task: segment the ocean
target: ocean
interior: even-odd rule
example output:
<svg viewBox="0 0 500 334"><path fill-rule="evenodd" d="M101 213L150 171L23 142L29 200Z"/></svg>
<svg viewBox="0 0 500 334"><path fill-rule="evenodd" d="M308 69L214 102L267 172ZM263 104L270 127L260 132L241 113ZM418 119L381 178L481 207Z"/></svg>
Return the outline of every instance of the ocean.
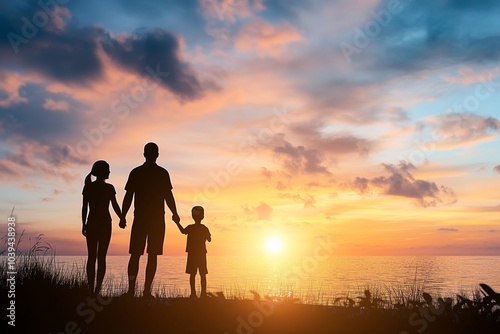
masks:
<svg viewBox="0 0 500 334"><path fill-rule="evenodd" d="M398 291L411 291L412 287L420 288L434 296L454 297L457 293L471 296L479 287L479 283L485 283L500 292L500 257L490 256L345 256L321 258L288 258L281 256L257 257L208 256L208 291L215 293L221 291L228 297L251 298L250 290L256 291L262 296L291 297L300 299L302 303L332 304L335 298L362 296L365 289L369 289L373 293L379 293L383 296ZM182 256L159 256L153 291L170 297L189 296L189 275L184 273L186 258ZM128 256L107 256L107 269L103 292L116 291L117 287L126 289ZM84 272L86 256L56 256L56 263L68 272ZM145 255L141 258L138 282L138 291L142 291L146 261ZM199 276L197 276L197 287L199 287Z"/></svg>

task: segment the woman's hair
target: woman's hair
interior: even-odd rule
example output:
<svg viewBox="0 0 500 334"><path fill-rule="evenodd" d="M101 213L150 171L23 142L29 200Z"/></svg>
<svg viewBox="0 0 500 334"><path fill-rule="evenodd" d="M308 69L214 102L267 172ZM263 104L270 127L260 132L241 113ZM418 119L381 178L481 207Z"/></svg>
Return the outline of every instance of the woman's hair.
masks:
<svg viewBox="0 0 500 334"><path fill-rule="evenodd" d="M99 160L94 163L92 167L91 172L86 176L85 181L85 185L92 183L91 176L92 174L96 177L102 177L102 178L106 177L108 172L109 172L109 165L106 161L102 160Z"/></svg>

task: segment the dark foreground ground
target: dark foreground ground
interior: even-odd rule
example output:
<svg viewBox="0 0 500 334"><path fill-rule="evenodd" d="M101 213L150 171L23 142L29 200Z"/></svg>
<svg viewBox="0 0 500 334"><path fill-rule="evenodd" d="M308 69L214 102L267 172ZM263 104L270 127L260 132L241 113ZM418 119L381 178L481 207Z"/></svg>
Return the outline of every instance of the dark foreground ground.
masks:
<svg viewBox="0 0 500 334"><path fill-rule="evenodd" d="M187 298L159 298L151 300L141 298L103 297L90 297L81 291L62 287L59 291L37 285L35 289L22 289L30 294L24 293L16 299L15 329L7 324L8 318L4 321L2 333L66 333L70 334L85 333L232 333L272 333L303 334L324 333L430 333L500 333L500 319L488 319L476 316L460 318L450 312L442 312L437 316L418 309L389 310L357 307L335 307L304 305L289 301L277 302L250 300L230 300L214 297L203 300L191 300Z"/></svg>

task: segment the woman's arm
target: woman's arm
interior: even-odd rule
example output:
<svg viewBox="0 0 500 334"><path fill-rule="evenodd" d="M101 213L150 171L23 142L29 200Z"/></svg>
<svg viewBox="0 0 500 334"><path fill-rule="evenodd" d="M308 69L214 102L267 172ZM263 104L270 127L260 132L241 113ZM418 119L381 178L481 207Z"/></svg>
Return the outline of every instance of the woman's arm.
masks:
<svg viewBox="0 0 500 334"><path fill-rule="evenodd" d="M120 219L121 220L123 218L121 210L118 204L116 199L116 195L113 195L111 199L111 202L114 210L117 215Z"/></svg>
<svg viewBox="0 0 500 334"><path fill-rule="evenodd" d="M84 194L83 198L82 209L82 235L86 236L86 224L88 208L88 200Z"/></svg>

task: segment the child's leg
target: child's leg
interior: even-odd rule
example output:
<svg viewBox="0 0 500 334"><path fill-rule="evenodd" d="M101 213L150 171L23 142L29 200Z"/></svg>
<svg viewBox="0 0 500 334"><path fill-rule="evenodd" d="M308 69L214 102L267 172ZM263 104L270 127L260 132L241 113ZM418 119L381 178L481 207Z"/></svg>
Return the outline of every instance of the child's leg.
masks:
<svg viewBox="0 0 500 334"><path fill-rule="evenodd" d="M196 297L195 280L195 278L196 274L192 274L191 272L190 277L190 283L191 293L191 297Z"/></svg>
<svg viewBox="0 0 500 334"><path fill-rule="evenodd" d="M206 274L200 274L201 280L201 296L204 297L206 296L206 289L207 285L206 278Z"/></svg>

